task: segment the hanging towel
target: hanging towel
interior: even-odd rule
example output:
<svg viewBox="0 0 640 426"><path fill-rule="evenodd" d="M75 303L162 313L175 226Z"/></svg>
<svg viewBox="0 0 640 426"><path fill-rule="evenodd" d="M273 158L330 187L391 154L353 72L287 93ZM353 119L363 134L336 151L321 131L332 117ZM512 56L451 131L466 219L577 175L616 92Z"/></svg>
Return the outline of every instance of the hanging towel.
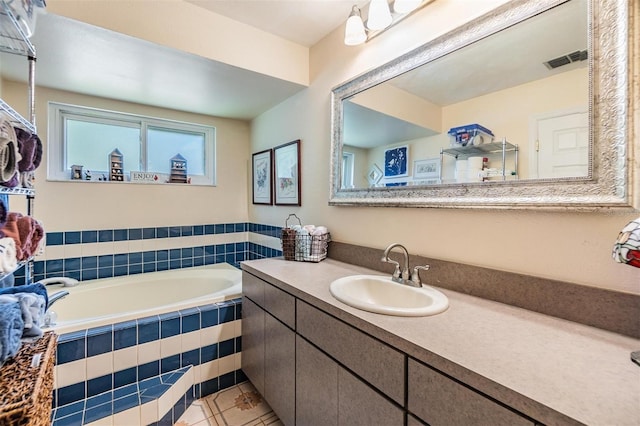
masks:
<svg viewBox="0 0 640 426"><path fill-rule="evenodd" d="M48 294L45 285L39 282L27 285L20 285L8 288L0 289L0 295L8 294L25 293L33 293L43 297L44 299L44 305L48 307Z"/></svg>
<svg viewBox="0 0 640 426"><path fill-rule="evenodd" d="M0 367L8 359L16 355L21 345L21 340L24 328L24 323L22 317L22 312L18 303L11 303L7 304L0 304Z"/></svg>
<svg viewBox="0 0 640 426"><path fill-rule="evenodd" d="M0 238L0 274L5 274L13 272L17 266L17 259L15 241L9 237ZM4 287L1 284L0 287Z"/></svg>

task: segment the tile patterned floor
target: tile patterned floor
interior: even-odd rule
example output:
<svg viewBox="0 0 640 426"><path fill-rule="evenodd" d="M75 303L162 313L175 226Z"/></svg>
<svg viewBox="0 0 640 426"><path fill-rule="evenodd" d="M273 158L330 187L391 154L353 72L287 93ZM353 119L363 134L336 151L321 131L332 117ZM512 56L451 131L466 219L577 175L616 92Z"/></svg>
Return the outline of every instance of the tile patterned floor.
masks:
<svg viewBox="0 0 640 426"><path fill-rule="evenodd" d="M193 402L191 405L175 424L177 426L284 426L280 420L250 382L244 382Z"/></svg>

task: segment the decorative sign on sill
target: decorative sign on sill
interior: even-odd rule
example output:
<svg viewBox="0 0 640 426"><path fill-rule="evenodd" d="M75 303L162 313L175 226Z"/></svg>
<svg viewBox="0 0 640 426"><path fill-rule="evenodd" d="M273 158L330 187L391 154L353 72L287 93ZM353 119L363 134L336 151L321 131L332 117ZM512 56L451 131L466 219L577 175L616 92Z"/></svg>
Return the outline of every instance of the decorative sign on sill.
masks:
<svg viewBox="0 0 640 426"><path fill-rule="evenodd" d="M158 174L150 172L132 171L130 173L130 181L133 182L159 183L163 183L163 181Z"/></svg>

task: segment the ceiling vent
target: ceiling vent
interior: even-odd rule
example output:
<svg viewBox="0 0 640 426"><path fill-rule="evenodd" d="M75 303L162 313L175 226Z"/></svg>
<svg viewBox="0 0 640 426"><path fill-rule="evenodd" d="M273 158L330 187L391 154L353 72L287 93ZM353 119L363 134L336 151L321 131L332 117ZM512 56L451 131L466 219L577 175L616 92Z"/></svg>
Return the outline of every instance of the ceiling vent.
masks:
<svg viewBox="0 0 640 426"><path fill-rule="evenodd" d="M581 51L576 51L563 56L552 59L543 64L549 69L554 69L575 62L585 61L588 57L588 53L586 49Z"/></svg>

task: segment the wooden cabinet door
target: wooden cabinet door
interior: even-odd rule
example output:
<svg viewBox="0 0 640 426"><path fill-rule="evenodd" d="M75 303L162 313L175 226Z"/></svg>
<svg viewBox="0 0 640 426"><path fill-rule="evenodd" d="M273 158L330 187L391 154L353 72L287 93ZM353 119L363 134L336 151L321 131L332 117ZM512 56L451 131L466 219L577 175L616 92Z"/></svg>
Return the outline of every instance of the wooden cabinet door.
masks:
<svg viewBox="0 0 640 426"><path fill-rule="evenodd" d="M296 366L295 357L295 333L268 313L265 317L264 388L264 396L271 407L285 425L293 425L295 421L295 370Z"/></svg>
<svg viewBox="0 0 640 426"><path fill-rule="evenodd" d="M246 297L243 297L242 314L242 355L241 360L242 370L261 395L264 395L264 375L265 367L264 363L265 355L265 313L261 308Z"/></svg>

